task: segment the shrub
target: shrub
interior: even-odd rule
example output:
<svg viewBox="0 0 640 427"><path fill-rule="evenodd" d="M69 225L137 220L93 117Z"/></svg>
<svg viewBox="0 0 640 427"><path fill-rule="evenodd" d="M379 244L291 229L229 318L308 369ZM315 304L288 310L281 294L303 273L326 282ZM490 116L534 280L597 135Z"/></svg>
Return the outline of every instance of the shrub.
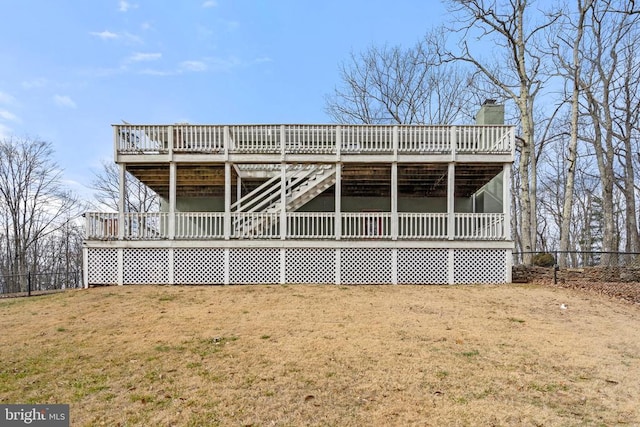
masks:
<svg viewBox="0 0 640 427"><path fill-rule="evenodd" d="M534 266L548 267L552 267L555 263L555 259L553 255L549 253L539 253L535 255L534 254L532 261Z"/></svg>

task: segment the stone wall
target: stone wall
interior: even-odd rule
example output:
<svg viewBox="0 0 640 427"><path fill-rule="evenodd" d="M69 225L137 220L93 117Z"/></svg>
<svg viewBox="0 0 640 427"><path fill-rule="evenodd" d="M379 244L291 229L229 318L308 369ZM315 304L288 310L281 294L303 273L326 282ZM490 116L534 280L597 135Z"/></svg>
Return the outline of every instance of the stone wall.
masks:
<svg viewBox="0 0 640 427"><path fill-rule="evenodd" d="M556 273L558 283L562 283L575 281L592 282L640 282L640 267L632 266L624 267L591 267L560 269ZM513 267L512 272L512 281L515 283L529 283L534 282L553 283L554 279L554 267L545 267L518 265Z"/></svg>

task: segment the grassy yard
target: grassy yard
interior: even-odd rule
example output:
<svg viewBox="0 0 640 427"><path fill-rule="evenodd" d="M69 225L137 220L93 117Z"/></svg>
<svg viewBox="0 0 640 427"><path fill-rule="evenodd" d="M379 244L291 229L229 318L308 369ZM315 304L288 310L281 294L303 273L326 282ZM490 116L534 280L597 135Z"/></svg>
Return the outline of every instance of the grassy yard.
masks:
<svg viewBox="0 0 640 427"><path fill-rule="evenodd" d="M386 426L501 425L640 425L640 306L574 290L530 285L479 286L238 286L204 287L134 286L97 288L36 297L0 300L0 403L70 403L72 425L206 426L211 425L265 426L276 425Z"/></svg>

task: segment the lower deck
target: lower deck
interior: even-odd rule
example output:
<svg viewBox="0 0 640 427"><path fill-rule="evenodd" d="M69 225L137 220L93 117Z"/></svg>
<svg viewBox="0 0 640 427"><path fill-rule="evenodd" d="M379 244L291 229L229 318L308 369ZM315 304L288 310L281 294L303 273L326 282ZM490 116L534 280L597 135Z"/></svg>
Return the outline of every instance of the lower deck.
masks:
<svg viewBox="0 0 640 427"><path fill-rule="evenodd" d="M505 241L482 247L470 247L443 241L441 246L434 242L427 246L385 242L342 242L339 247L333 244L320 245L316 242L276 242L257 241L251 246L240 247L231 242L220 241L218 246L200 242L186 242L168 247L160 243L155 247L130 242L125 246L110 242L85 248L85 285L174 284L185 285L274 284L451 284L476 283L511 283L511 269L512 249Z"/></svg>

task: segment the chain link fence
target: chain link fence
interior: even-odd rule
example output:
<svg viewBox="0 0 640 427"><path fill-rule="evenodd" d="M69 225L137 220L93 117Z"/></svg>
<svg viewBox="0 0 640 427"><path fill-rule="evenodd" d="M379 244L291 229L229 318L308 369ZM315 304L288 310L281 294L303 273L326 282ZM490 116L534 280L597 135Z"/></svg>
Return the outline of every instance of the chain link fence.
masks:
<svg viewBox="0 0 640 427"><path fill-rule="evenodd" d="M72 270L73 271L46 273L36 273L30 272L26 274L18 275L0 275L0 297L5 296L20 296L24 295L29 296L33 294L39 294L67 289L82 288L82 276L80 271Z"/></svg>
<svg viewBox="0 0 640 427"><path fill-rule="evenodd" d="M602 267L640 267L640 252L624 252L602 251L550 251L546 252L513 252L513 265L525 265L524 259L527 255L531 255L531 261L526 265L531 265L545 267L561 266L567 268Z"/></svg>

